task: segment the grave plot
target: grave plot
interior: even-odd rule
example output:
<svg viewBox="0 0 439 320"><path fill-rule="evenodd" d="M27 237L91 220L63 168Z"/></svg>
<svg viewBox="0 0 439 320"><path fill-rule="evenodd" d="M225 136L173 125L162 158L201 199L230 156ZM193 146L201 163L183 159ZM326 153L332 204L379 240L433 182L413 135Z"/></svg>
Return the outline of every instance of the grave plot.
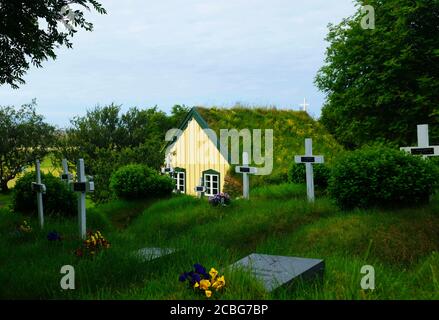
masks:
<svg viewBox="0 0 439 320"><path fill-rule="evenodd" d="M178 251L179 250L177 250L173 248L165 248L152 247L148 248L143 248L139 250L135 253L138 258L145 262L150 261L166 256L170 255Z"/></svg>
<svg viewBox="0 0 439 320"><path fill-rule="evenodd" d="M304 280L315 277L323 277L325 265L323 260L283 256L279 256L253 253L231 265L229 268L233 269L240 268L250 270L257 279L261 281L268 292L271 292L280 287L287 286L300 278Z"/></svg>

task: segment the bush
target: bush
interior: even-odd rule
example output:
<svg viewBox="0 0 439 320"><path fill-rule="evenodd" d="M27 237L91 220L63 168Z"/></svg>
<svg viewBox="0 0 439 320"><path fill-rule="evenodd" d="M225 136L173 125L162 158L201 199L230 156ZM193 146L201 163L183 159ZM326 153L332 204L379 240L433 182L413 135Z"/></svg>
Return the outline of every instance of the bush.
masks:
<svg viewBox="0 0 439 320"><path fill-rule="evenodd" d="M330 177L330 170L327 165L323 164L313 164L314 178L314 185L324 190L328 187L328 181ZM304 164L292 163L289 168L288 173L288 182L298 184L302 184L306 183L306 165Z"/></svg>
<svg viewBox="0 0 439 320"><path fill-rule="evenodd" d="M174 183L173 179L167 176L161 176L154 170L144 165L136 164L132 164L121 167L115 172L112 175L110 181L110 188L118 198L130 200L130 199L149 198L168 195L171 194L174 187Z"/></svg>
<svg viewBox="0 0 439 320"><path fill-rule="evenodd" d="M347 209L358 207L363 208L385 206L398 206L422 204L428 202L430 197L434 193L439 177L439 171L431 162L404 152L380 146L366 147L346 154L337 161L333 168L328 189L329 193L340 207Z"/></svg>
<svg viewBox="0 0 439 320"><path fill-rule="evenodd" d="M41 173L41 177L42 183L46 185L47 192L43 196L44 215L77 216L77 198L74 192L58 177L53 176L51 173L47 174ZM36 181L36 172L28 172L16 181L16 184L13 190L12 201L12 207L14 211L26 214L37 215L37 205L36 194L32 191L31 184Z"/></svg>

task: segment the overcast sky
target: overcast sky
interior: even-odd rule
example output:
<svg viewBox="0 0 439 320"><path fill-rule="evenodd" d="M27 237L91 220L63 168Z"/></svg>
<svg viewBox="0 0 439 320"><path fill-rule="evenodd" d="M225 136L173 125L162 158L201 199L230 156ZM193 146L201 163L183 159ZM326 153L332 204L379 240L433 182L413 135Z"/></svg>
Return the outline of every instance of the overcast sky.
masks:
<svg viewBox="0 0 439 320"><path fill-rule="evenodd" d="M124 110L133 106L144 108L156 105L162 110L169 111L174 104L231 106L236 102L252 105L275 105L282 108L298 109L305 96L310 101L310 114L318 116L325 97L313 84L317 70L322 66L327 43L323 40L327 33L327 23L339 23L342 18L352 15L355 10L352 0L167 0L154 1L132 0L100 0L109 13L102 16L95 12L86 15L95 26L94 32L79 31L73 39L74 49L58 49L58 60L45 62L41 69L31 68L25 76L26 84L16 91L5 85L0 87L0 105L20 105L37 99L39 113L43 114L49 122L65 127L73 116L80 115L97 105L104 105L114 102L123 106Z"/></svg>

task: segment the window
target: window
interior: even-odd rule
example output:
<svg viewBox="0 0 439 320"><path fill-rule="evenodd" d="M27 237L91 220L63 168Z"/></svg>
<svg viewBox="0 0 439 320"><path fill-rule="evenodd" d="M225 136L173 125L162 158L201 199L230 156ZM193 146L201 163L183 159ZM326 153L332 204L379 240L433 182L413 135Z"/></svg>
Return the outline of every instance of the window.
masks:
<svg viewBox="0 0 439 320"><path fill-rule="evenodd" d="M213 196L219 193L220 193L220 178L219 173L216 172L212 170L211 170L204 172L204 184L206 188L206 193L204 193L208 196Z"/></svg>
<svg viewBox="0 0 439 320"><path fill-rule="evenodd" d="M179 192L184 193L186 192L185 181L185 171L181 169L179 171L177 168L173 177L176 183L176 191Z"/></svg>

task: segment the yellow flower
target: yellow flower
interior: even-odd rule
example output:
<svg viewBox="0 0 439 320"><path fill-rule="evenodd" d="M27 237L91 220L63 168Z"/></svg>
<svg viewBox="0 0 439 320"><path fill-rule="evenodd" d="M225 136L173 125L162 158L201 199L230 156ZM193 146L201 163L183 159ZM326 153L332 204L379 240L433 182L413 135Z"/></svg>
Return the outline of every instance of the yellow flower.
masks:
<svg viewBox="0 0 439 320"><path fill-rule="evenodd" d="M211 297L212 293L212 291L208 290L206 290L205 293L206 297L209 298Z"/></svg>
<svg viewBox="0 0 439 320"><path fill-rule="evenodd" d="M201 280L200 283L200 289L205 290L207 290L211 285L210 281L208 280Z"/></svg>
<svg viewBox="0 0 439 320"><path fill-rule="evenodd" d="M198 288L199 287L199 283L197 281L194 285L194 288Z"/></svg>
<svg viewBox="0 0 439 320"><path fill-rule="evenodd" d="M209 273L211 277L211 279L213 282L218 274L218 271L213 268L212 267L210 271L209 272Z"/></svg>
<svg viewBox="0 0 439 320"><path fill-rule="evenodd" d="M221 288L225 286L225 281L224 276L219 277L217 280L216 280L212 286L212 287L216 289L216 291L220 290Z"/></svg>

